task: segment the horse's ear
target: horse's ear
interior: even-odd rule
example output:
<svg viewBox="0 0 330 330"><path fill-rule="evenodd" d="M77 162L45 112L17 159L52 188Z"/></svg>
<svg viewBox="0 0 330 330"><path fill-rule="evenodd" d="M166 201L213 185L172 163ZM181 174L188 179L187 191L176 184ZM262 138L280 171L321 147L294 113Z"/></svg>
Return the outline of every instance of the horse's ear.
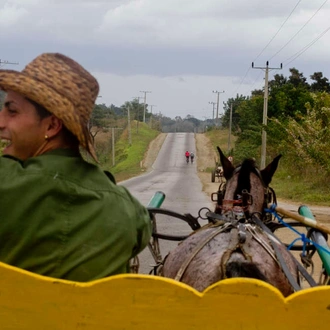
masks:
<svg viewBox="0 0 330 330"><path fill-rule="evenodd" d="M276 157L275 157L271 163L267 165L267 167L260 171L262 178L266 186L268 186L269 185L276 170L278 166L278 162L282 156L281 154Z"/></svg>
<svg viewBox="0 0 330 330"><path fill-rule="evenodd" d="M225 179L228 180L232 177L234 170L235 169L233 165L225 156L219 147L217 145L217 149L218 151L220 156L220 160L223 168L223 171Z"/></svg>

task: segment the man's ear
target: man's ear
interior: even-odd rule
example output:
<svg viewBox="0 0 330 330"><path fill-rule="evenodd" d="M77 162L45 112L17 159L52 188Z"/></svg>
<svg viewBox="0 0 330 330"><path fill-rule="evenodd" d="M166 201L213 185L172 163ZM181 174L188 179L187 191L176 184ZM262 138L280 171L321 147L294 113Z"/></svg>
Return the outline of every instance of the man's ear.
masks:
<svg viewBox="0 0 330 330"><path fill-rule="evenodd" d="M54 137L55 136L61 131L63 127L63 123L62 120L61 120L54 115L51 115L50 117L44 118L46 127L46 131L45 135L46 135L50 138Z"/></svg>

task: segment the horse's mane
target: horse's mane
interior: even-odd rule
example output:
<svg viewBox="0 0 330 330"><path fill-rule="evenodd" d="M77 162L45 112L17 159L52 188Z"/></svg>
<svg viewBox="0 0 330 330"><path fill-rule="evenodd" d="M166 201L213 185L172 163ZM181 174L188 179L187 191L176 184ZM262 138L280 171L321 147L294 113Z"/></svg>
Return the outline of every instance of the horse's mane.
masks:
<svg viewBox="0 0 330 330"><path fill-rule="evenodd" d="M247 190L249 193L251 189L250 176L250 172L257 174L258 174L257 170L256 169L256 164L254 159L245 159L242 163L241 165L236 168L236 171L239 171L236 190L234 195L240 194L243 190Z"/></svg>

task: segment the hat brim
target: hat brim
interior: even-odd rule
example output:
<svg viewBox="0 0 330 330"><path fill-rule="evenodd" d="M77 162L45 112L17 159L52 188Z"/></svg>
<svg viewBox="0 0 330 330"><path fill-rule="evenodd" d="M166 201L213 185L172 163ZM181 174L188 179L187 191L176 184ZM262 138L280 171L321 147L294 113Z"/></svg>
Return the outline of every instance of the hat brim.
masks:
<svg viewBox="0 0 330 330"><path fill-rule="evenodd" d="M82 123L82 119L74 104L51 87L36 79L17 71L11 70L0 70L0 88L6 91L11 90L25 96L41 105L51 113L61 120L67 129L76 136L81 146L86 149L97 162L98 162L91 136L88 130L87 121Z"/></svg>

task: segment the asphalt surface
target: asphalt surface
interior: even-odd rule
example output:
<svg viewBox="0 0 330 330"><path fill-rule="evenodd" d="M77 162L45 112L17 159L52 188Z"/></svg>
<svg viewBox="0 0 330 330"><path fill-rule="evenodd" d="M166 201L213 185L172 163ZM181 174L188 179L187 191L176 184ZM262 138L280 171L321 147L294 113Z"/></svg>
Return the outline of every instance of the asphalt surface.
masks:
<svg viewBox="0 0 330 330"><path fill-rule="evenodd" d="M147 206L155 192L162 191L166 196L165 200L161 208L171 210L182 214L189 213L196 217L200 209L204 207L213 208L213 205L209 198L202 190L202 185L197 175L197 169L195 163L186 164L185 154L186 150L191 151L196 155L194 133L169 133L166 138L150 173L125 181L119 183L128 188L132 195L136 197L142 204ZM186 223L181 220L164 215L157 215L157 231L164 234L185 235L191 233L191 229ZM139 256L140 266L139 273L149 273L155 262L147 247ZM165 240L161 240L160 243L161 252L163 257L179 243Z"/></svg>

